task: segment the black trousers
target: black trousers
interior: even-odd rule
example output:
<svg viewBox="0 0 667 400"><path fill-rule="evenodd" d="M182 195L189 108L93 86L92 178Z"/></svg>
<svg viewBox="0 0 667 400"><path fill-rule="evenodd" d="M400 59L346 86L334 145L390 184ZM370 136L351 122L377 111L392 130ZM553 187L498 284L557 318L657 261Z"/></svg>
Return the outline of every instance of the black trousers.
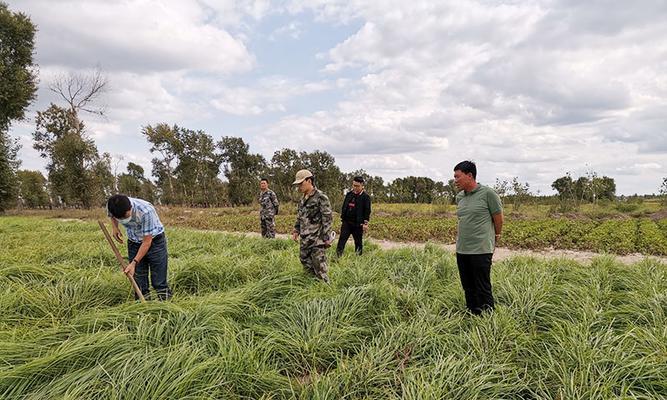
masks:
<svg viewBox="0 0 667 400"><path fill-rule="evenodd" d="M362 254L363 250L363 226L345 221L342 221L341 232L338 241L336 252L339 257L343 254L346 243L348 240L350 235L352 235L354 240L355 246L355 252L360 255Z"/></svg>
<svg viewBox="0 0 667 400"><path fill-rule="evenodd" d="M490 276L493 254L463 254L457 253L457 263L462 286L464 291L467 309L473 314L478 315L487 310L494 310L494 304Z"/></svg>

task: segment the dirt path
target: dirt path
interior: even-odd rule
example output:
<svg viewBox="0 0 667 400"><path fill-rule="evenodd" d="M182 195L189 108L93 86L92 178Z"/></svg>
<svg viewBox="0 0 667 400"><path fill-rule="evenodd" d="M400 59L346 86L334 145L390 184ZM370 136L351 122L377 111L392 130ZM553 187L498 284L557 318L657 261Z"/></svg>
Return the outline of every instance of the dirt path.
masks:
<svg viewBox="0 0 667 400"><path fill-rule="evenodd" d="M509 257L522 256L527 256L545 259L554 259L561 258L572 259L583 264L590 264L593 259L605 254L592 252L560 249L528 250L498 247L494 254L494 261L501 261ZM421 242L398 242L380 239L368 238L370 242L377 245L384 250L389 250L407 248L423 249L427 243ZM667 257L651 256L642 255L642 254L617 255L611 255L618 261L624 264L634 264L647 258L657 260L663 263L667 264ZM431 244L453 253L455 252L455 245L433 242L428 242ZM260 237L261 235L256 232L228 232L218 231L228 234L233 234L252 237ZM286 234L277 234L276 238L287 239L291 237ZM351 239L348 245L353 244Z"/></svg>
<svg viewBox="0 0 667 400"><path fill-rule="evenodd" d="M494 256L494 261L500 261L510 257L521 256L527 256L545 259L565 258L574 260L584 264L590 264L593 259L604 255L605 254L592 252L560 249L528 250L524 249L513 249L502 247L497 247ZM667 257L649 256L636 253L637 254L619 255L611 254L615 259L624 264L633 264L648 258L657 260L663 263L667 264ZM395 242L384 240L370 240L385 250L410 247L421 249L425 247L426 243L410 242ZM430 243L453 253L455 252L455 244Z"/></svg>

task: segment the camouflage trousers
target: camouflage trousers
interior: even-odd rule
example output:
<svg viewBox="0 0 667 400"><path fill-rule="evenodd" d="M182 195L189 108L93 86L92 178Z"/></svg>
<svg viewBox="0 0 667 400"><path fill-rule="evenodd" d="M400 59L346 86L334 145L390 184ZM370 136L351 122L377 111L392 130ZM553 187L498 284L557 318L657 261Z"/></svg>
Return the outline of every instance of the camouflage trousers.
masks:
<svg viewBox="0 0 667 400"><path fill-rule="evenodd" d="M269 217L261 217L260 219L261 231L262 237L267 238L275 238L276 233L275 230L275 219L274 215Z"/></svg>
<svg viewBox="0 0 667 400"><path fill-rule="evenodd" d="M305 270L328 283L329 282L328 273L328 267L326 257L326 248L321 246L305 245L302 241L300 248L300 260Z"/></svg>

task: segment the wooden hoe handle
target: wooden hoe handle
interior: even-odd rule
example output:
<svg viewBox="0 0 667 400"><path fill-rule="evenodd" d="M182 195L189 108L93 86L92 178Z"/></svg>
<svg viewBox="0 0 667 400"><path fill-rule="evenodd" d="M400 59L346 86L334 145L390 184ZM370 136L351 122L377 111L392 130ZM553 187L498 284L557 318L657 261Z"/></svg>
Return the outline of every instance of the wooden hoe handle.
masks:
<svg viewBox="0 0 667 400"><path fill-rule="evenodd" d="M98 220L98 223L113 251L121 267L121 270L124 270L127 265L124 259L120 253L106 227L102 221ZM146 301L142 293L135 280L132 275L125 274L132 286L134 290L141 302L145 302Z"/></svg>

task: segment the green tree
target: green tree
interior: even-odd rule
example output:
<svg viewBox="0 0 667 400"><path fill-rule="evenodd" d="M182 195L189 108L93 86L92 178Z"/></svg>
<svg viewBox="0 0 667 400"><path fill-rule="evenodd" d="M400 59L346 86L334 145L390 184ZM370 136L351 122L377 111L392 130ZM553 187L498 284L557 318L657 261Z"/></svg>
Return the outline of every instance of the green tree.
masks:
<svg viewBox="0 0 667 400"><path fill-rule="evenodd" d="M19 184L19 195L23 206L30 208L36 208L47 207L49 204L49 197L47 191L47 180L40 171L20 170L17 173Z"/></svg>
<svg viewBox="0 0 667 400"><path fill-rule="evenodd" d="M33 62L33 57L35 26L25 14L11 12L4 2L0 2L0 213L13 204L16 197L18 184L16 172L20 164L17 154L20 147L17 141L9 136L8 130L12 121L24 119L25 110L34 99L37 87L37 81L36 66Z"/></svg>
<svg viewBox="0 0 667 400"><path fill-rule="evenodd" d="M616 185L614 179L606 176L601 177L603 178L596 178L595 184L596 198L601 199L614 200L616 197Z"/></svg>
<svg viewBox="0 0 667 400"><path fill-rule="evenodd" d="M221 183L218 177L223 160L223 156L216 152L216 146L212 137L204 132L178 128L176 137L180 142L178 158L179 162L174 172L182 189L183 197L189 204L207 206L219 204L221 200L214 198Z"/></svg>
<svg viewBox="0 0 667 400"><path fill-rule="evenodd" d="M50 160L47 166L52 192L59 197L59 202L69 206L89 208L95 204L101 204L114 187L114 179L111 170L110 156L106 154L100 157L94 141L88 137L85 125L81 118L81 113L99 115L104 115L104 109L95 107L94 104L105 91L107 86L107 80L99 70L89 74L80 74L72 73L58 77L49 85L49 89L61 97L67 106L63 108L52 103L47 110L38 113L36 120L36 129L33 135L35 149L39 151L41 156Z"/></svg>
<svg viewBox="0 0 667 400"><path fill-rule="evenodd" d="M178 156L181 152L182 145L178 139L177 134L179 127L175 125L173 127L163 123L155 126L148 125L142 128L142 133L151 144L150 153L156 153L161 157L156 157L152 159L152 174L156 179L156 183L161 202L165 204L182 204L182 198L177 191L176 178L174 171L178 162Z"/></svg>
<svg viewBox="0 0 667 400"><path fill-rule="evenodd" d="M13 120L20 120L24 118L25 110L35 98L37 87L37 71L33 59L35 27L28 16L21 13L12 13L4 2L0 2L0 131L5 132Z"/></svg>
<svg viewBox="0 0 667 400"><path fill-rule="evenodd" d="M144 169L140 165L130 162L127 164L127 172L118 176L118 191L132 197L137 197L148 201L152 203L156 203L156 190L155 185L144 176Z"/></svg>
<svg viewBox="0 0 667 400"><path fill-rule="evenodd" d="M528 183L521 183L517 177L513 177L511 184L512 198L514 211L519 211L520 207L531 197L530 191L530 187Z"/></svg>
<svg viewBox="0 0 667 400"><path fill-rule="evenodd" d="M125 173L118 176L118 191L121 193L131 197L135 197L141 198L142 184L141 180L129 173Z"/></svg>
<svg viewBox="0 0 667 400"><path fill-rule="evenodd" d="M390 196L390 201L394 203L432 203L435 198L439 196L443 196L445 191L444 184L437 185L431 178L425 177L408 176L408 177L395 179L389 186Z"/></svg>
<svg viewBox="0 0 667 400"><path fill-rule="evenodd" d="M305 164L301 159L299 153L291 149L285 148L274 153L271 159L267 173L271 188L277 195L281 202L294 201L298 201L298 192L295 191L292 185L295 175L298 170L303 169Z"/></svg>
<svg viewBox="0 0 667 400"><path fill-rule="evenodd" d="M224 137L218 143L224 167L223 168L224 174L228 181L227 189L230 203L233 205L246 205L251 204L257 195L258 187L261 176L268 170L266 161L262 155L249 153L249 145L244 142L242 138L234 137Z"/></svg>
<svg viewBox="0 0 667 400"><path fill-rule="evenodd" d="M552 188L558 192L558 195L561 200L569 199L574 200L576 197L574 187L574 182L570 174L568 172L566 175L555 180L551 185Z"/></svg>
<svg viewBox="0 0 667 400"><path fill-rule="evenodd" d="M48 177L53 195L57 197L60 203L71 206L82 206L88 208L93 205L95 195L98 190L95 185L95 177L96 173L93 169L99 161L97 149L93 141L85 136L85 125L79 121L75 113L70 110L51 104L47 110L38 112L36 120L36 129L33 135L34 142L33 147L39 152L41 157L49 160L47 165Z"/></svg>
<svg viewBox="0 0 667 400"><path fill-rule="evenodd" d="M20 146L17 140L10 138L9 135L0 130L0 213L4 212L6 208L11 207L15 202L17 191L17 183L16 172L20 165L20 161L17 156Z"/></svg>
<svg viewBox="0 0 667 400"><path fill-rule="evenodd" d="M593 193L591 189L591 182L586 176L582 176L574 181L574 192L578 203L580 204L586 202L592 201L593 197Z"/></svg>
<svg viewBox="0 0 667 400"><path fill-rule="evenodd" d="M493 188L496 193L503 199L510 195L511 190L511 186L509 181L505 180L501 180L497 177L494 185Z"/></svg>
<svg viewBox="0 0 667 400"><path fill-rule="evenodd" d="M116 179L112 172L112 157L107 151L93 163L90 173L91 173L91 183L93 187L93 191L92 195L94 204L104 204L105 200L115 193L116 185Z"/></svg>
<svg viewBox="0 0 667 400"><path fill-rule="evenodd" d="M665 177L664 179L663 177L662 183L659 189L659 194L662 196L663 200L662 198L663 205L667 205L667 177Z"/></svg>
<svg viewBox="0 0 667 400"><path fill-rule="evenodd" d="M444 194L448 200L449 204L455 204L456 202L456 194L457 196L459 190L456 187L454 179L449 179L444 189Z"/></svg>
<svg viewBox="0 0 667 400"><path fill-rule="evenodd" d="M204 132L191 130L174 125L159 124L154 127L149 125L143 128L142 132L151 144L151 152L161 155L152 160L153 168L153 176L157 178L157 186L162 202L168 204L182 204L206 206L225 204L227 199L222 197L224 192L223 185L218 176L224 159L223 154L217 151L219 146L214 141L212 137Z"/></svg>

